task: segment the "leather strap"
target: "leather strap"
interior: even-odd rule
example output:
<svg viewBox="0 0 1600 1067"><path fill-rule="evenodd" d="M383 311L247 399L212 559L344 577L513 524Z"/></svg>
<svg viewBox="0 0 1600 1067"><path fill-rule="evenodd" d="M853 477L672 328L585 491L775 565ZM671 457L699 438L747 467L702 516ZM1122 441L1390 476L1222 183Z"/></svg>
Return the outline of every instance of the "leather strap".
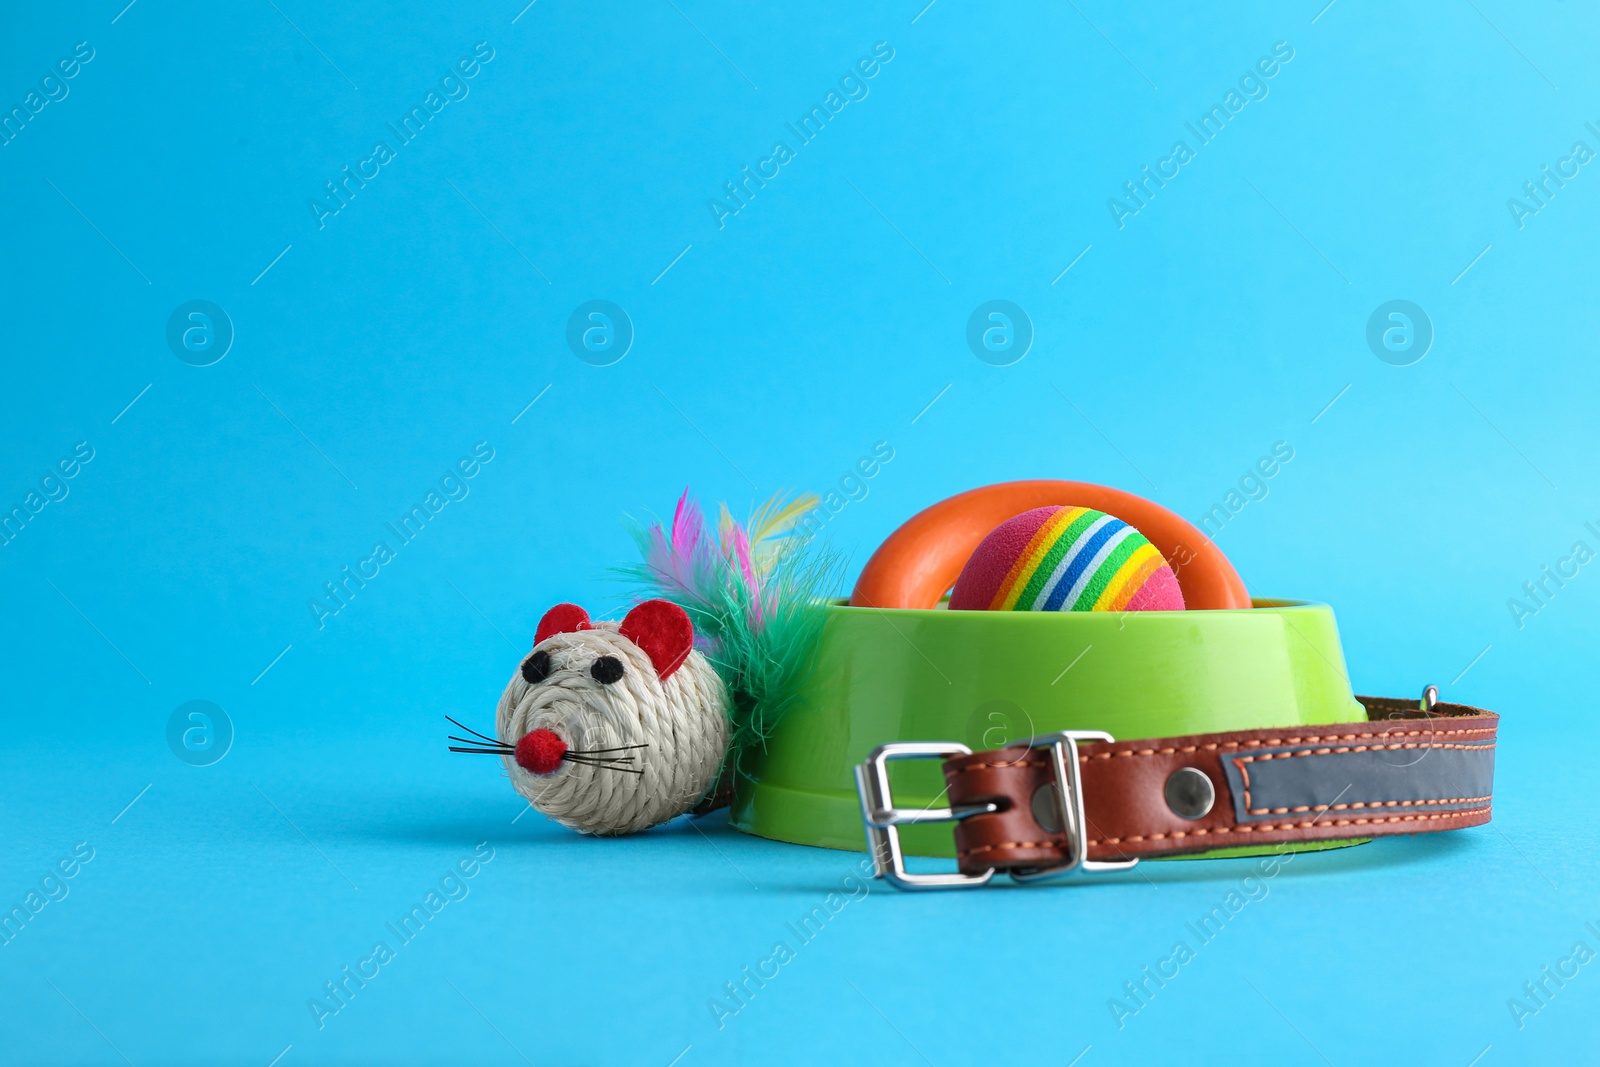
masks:
<svg viewBox="0 0 1600 1067"><path fill-rule="evenodd" d="M1078 744L1086 815L1087 859L1113 860L1192 853L1228 847L1435 832L1490 822L1497 715L1465 705L1437 703L1425 714L1414 701L1358 696L1371 721L1281 729L1250 730L1159 739ZM1060 832L1054 768L1047 749L1004 748L951 758L942 764L952 807L996 803L999 811L963 818L953 828L960 868L965 874L1058 866L1071 860L1067 834ZM1167 779L1185 767L1203 772L1216 793L1208 813L1192 820L1176 814L1166 801Z"/></svg>

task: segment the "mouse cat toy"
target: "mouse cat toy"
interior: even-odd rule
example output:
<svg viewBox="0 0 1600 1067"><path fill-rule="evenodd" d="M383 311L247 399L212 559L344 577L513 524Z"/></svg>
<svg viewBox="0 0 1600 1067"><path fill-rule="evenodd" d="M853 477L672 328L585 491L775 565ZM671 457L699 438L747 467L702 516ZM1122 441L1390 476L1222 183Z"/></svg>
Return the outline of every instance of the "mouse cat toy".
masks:
<svg viewBox="0 0 1600 1067"><path fill-rule="evenodd" d="M500 754L513 785L535 808L572 829L601 836L633 833L691 811L701 813L727 804L747 753L760 747L808 672L822 622L823 593L838 577L834 556L813 548L796 528L818 500L772 498L741 526L723 506L715 535L686 491L678 503L670 533L657 524L635 530L644 561L620 572L654 597L636 604L620 622L592 621L583 607L562 603L544 613L532 648L500 696L494 739L449 720L468 733L451 751Z"/></svg>

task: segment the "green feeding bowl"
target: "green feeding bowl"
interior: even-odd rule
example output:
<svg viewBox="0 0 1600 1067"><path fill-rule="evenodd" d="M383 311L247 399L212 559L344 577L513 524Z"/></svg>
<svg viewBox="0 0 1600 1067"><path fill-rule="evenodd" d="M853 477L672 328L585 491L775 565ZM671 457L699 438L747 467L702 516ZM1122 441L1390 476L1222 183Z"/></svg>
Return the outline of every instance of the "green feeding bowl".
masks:
<svg viewBox="0 0 1600 1067"><path fill-rule="evenodd" d="M981 751L1065 728L1103 730L1120 740L1366 720L1365 709L1353 696L1332 610L1326 604L1256 599L1250 609L1148 612L1023 612L853 607L841 602L829 606L816 663L798 702L783 718L734 799L730 820L741 831L786 842L860 851L865 845L853 768L877 746L888 741L955 741ZM893 766L895 796L902 806L935 805L944 788L938 761L907 761ZM902 826L902 845L911 856L954 857L949 825ZM1251 855L1270 848L1221 849L1204 855Z"/></svg>

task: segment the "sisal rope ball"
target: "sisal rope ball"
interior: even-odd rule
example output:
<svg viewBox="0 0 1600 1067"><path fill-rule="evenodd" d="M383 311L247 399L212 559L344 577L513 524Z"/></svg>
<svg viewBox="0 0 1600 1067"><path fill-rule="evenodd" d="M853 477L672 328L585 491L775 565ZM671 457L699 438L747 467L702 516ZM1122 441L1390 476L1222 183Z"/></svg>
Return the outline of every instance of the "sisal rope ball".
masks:
<svg viewBox="0 0 1600 1067"><path fill-rule="evenodd" d="M728 696L724 683L702 653L692 648L693 630L683 608L658 599L638 605L622 622L592 621L576 605L557 605L541 622L534 649L508 683L498 706L496 727L505 767L515 789L539 811L574 830L597 835L628 835L690 811L717 783L728 742Z"/></svg>
<svg viewBox="0 0 1600 1067"><path fill-rule="evenodd" d="M1000 524L979 543L955 583L948 607L959 610L1107 611L1180 610L1186 608L1175 574L1164 557L1136 528L1104 512L1082 507L1051 506L1032 509Z"/></svg>

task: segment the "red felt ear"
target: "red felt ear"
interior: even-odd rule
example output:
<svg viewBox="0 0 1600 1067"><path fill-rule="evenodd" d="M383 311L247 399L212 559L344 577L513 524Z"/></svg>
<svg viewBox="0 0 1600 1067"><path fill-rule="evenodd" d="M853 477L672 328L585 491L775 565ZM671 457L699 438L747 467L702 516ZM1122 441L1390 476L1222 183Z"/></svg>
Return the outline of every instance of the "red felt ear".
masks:
<svg viewBox="0 0 1600 1067"><path fill-rule="evenodd" d="M641 603L630 610L620 625L619 633L641 648L650 658L660 679L664 682L680 667L692 650L694 635L692 623L686 611L677 604L661 599L653 599Z"/></svg>
<svg viewBox="0 0 1600 1067"><path fill-rule="evenodd" d="M541 619L536 632L535 644L541 643L552 635L592 629L588 613L580 606L568 603L561 603L549 609Z"/></svg>

